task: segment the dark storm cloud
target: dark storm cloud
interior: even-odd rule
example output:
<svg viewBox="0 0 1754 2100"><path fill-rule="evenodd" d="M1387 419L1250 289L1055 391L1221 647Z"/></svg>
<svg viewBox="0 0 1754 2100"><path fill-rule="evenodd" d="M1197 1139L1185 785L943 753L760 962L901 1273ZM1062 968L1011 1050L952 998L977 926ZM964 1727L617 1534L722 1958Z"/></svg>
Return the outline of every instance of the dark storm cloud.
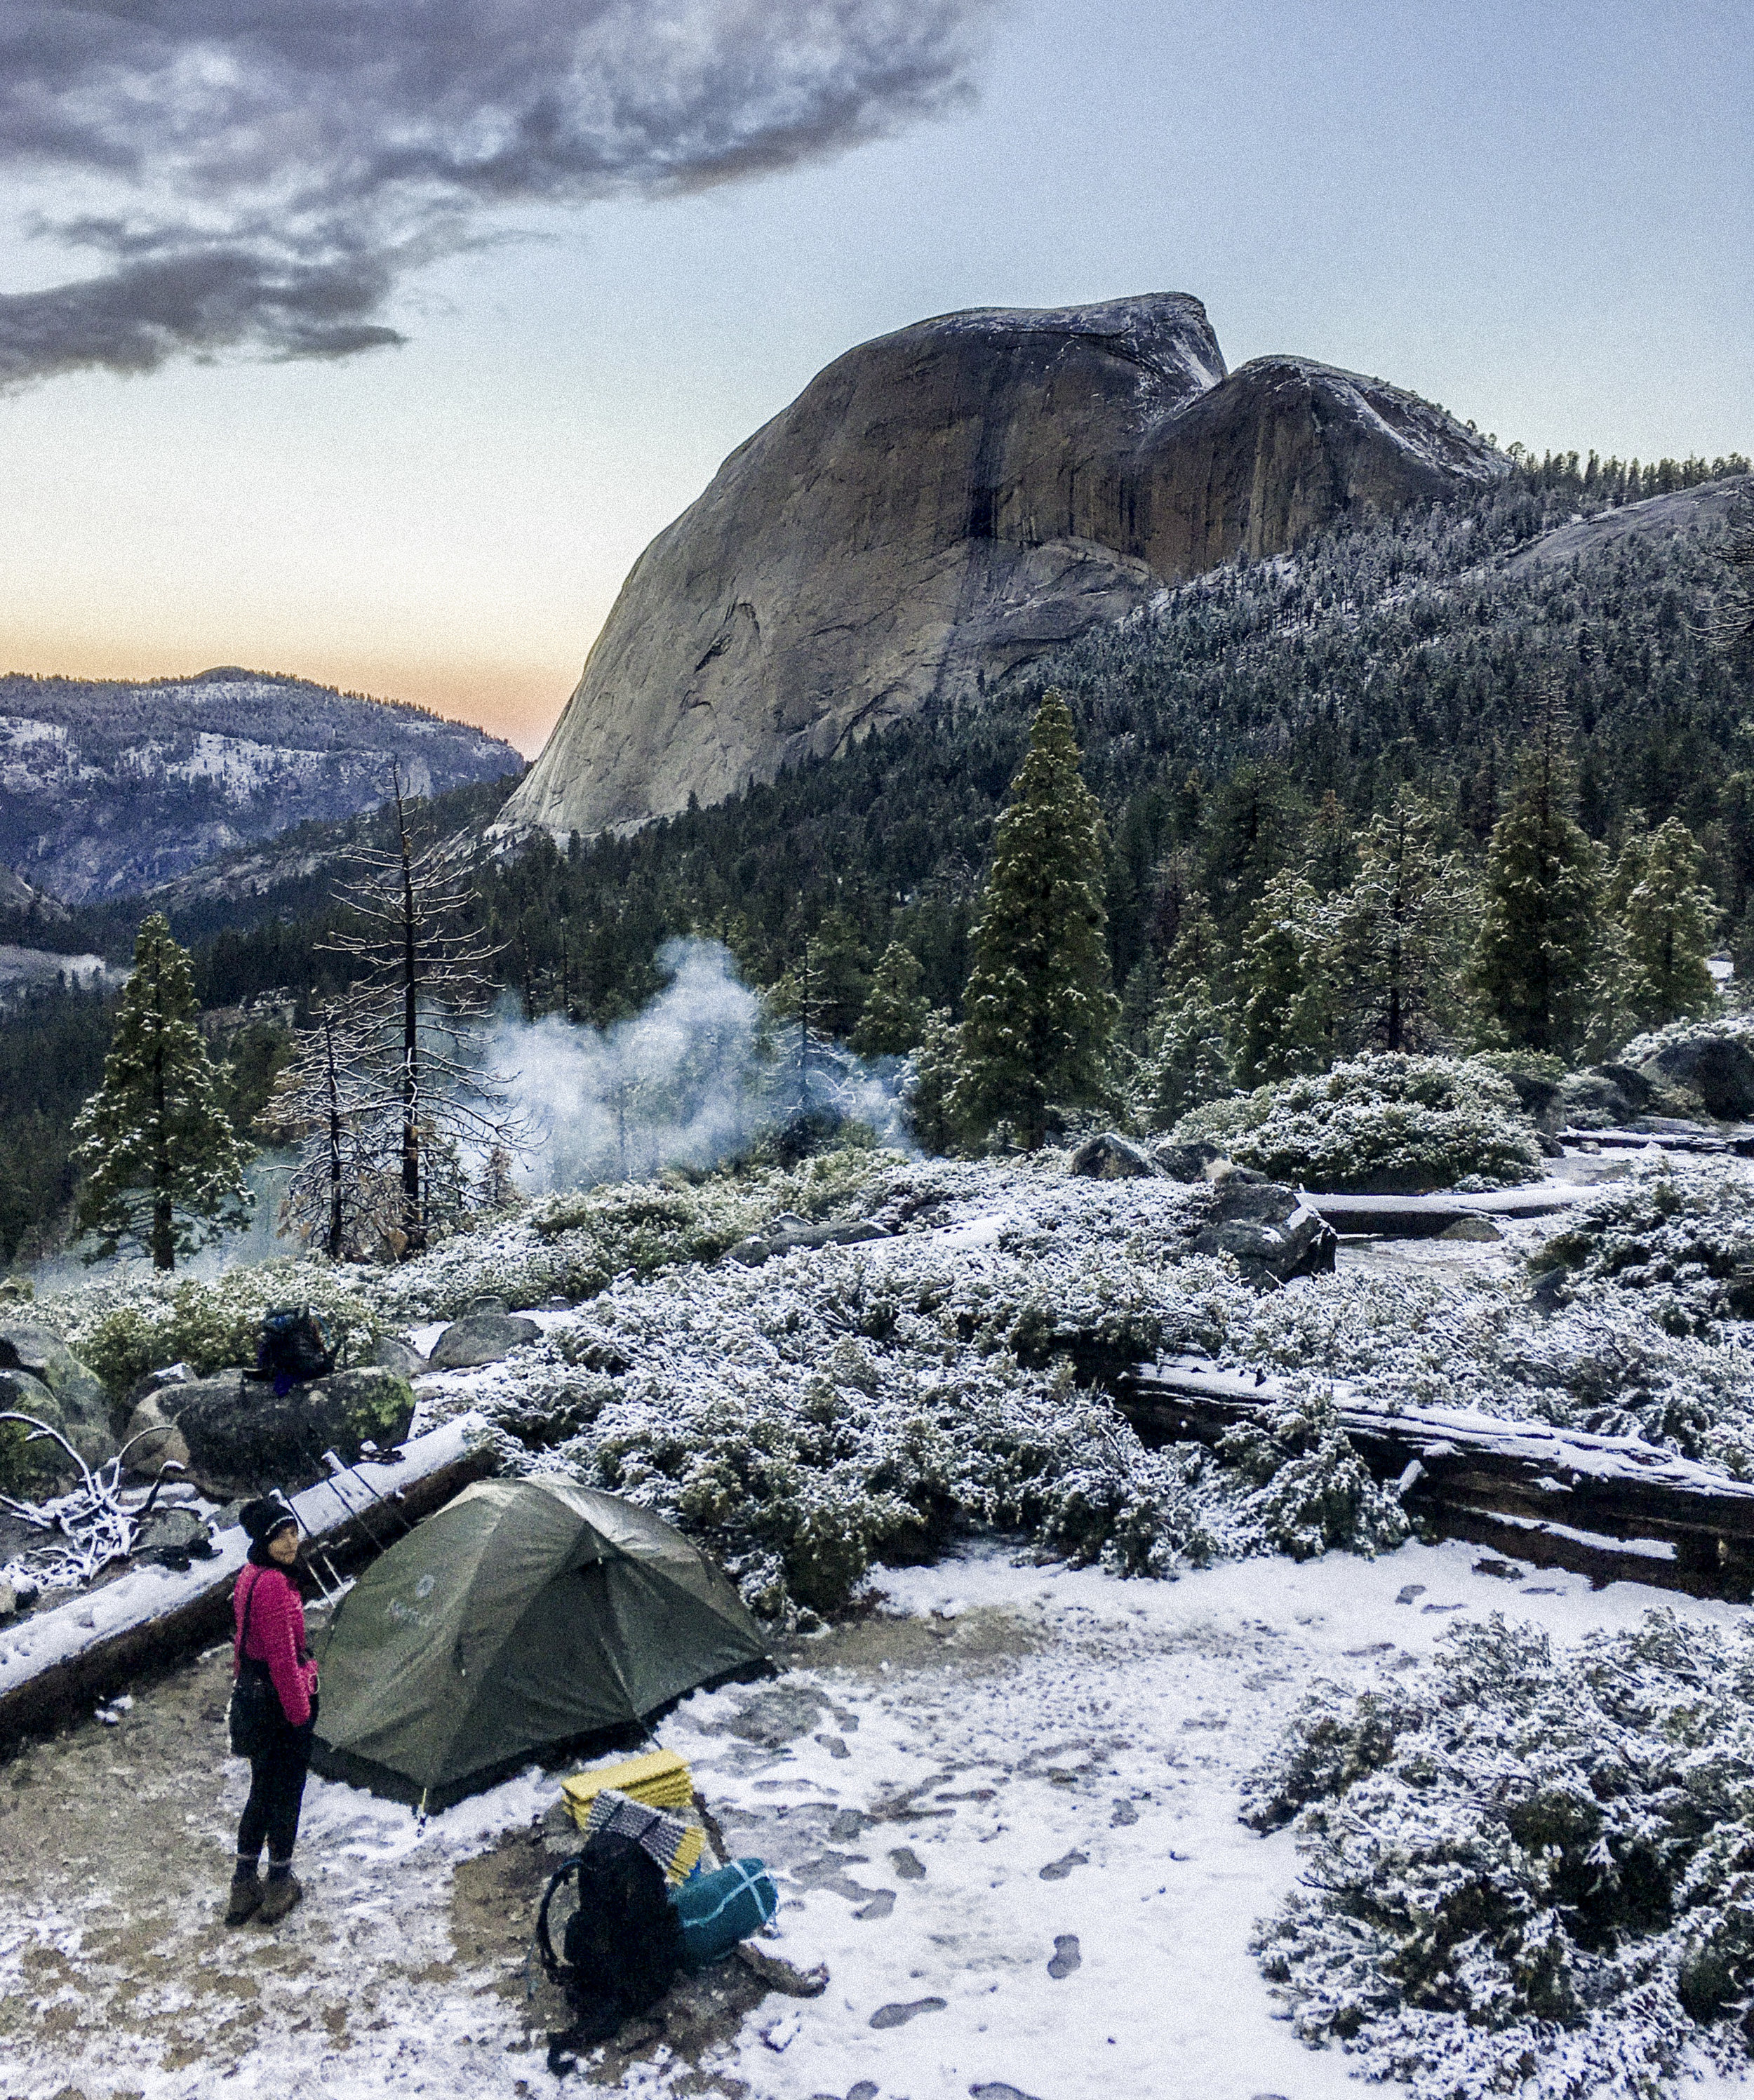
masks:
<svg viewBox="0 0 1754 2100"><path fill-rule="evenodd" d="M15 0L0 9L0 174L38 206L30 231L82 258L85 271L51 288L0 295L0 387L90 365L141 373L174 356L234 350L281 357L342 356L402 339L381 315L399 280L425 261L496 235L518 207L577 204L615 193L681 192L775 170L862 142L942 108L965 91L973 34L993 0L118 0L79 7Z"/></svg>

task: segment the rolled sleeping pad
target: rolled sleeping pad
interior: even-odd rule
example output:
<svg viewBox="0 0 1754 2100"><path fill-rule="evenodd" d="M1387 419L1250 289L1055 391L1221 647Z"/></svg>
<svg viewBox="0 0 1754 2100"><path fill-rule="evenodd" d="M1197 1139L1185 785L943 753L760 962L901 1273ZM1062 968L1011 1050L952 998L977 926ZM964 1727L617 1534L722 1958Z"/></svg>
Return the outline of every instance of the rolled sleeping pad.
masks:
<svg viewBox="0 0 1754 2100"><path fill-rule="evenodd" d="M763 1861L753 1857L739 1859L712 1873L697 1874L668 1893L681 1925L684 1967L700 1970L729 1954L740 1941L754 1935L773 1917L779 1904L775 1885Z"/></svg>

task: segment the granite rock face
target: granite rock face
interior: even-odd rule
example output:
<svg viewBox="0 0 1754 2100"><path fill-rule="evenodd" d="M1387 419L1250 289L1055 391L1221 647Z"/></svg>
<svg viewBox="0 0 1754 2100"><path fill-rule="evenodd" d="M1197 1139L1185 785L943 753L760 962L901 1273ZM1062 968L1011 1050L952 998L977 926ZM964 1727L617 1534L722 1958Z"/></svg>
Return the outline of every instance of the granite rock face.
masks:
<svg viewBox="0 0 1754 2100"><path fill-rule="evenodd" d="M632 571L549 743L505 810L505 827L593 833L716 801L807 757L826 755L940 699L963 695L1082 632L1130 613L1165 587L1243 554L1265 558L1350 511L1386 508L1496 476L1509 463L1442 410L1389 385L1297 358L1261 358L1231 374L1199 300L1169 293L1048 312L987 309L930 320L848 352L728 458L705 492L649 546Z"/></svg>

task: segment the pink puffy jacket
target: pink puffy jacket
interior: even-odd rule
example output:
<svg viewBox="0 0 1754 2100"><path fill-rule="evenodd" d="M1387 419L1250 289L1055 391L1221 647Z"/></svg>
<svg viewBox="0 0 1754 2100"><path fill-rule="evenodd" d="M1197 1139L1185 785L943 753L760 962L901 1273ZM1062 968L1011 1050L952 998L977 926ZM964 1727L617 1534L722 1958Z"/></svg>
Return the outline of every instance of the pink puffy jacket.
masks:
<svg viewBox="0 0 1754 2100"><path fill-rule="evenodd" d="M235 1675L244 1657L266 1664L287 1722L293 1727L302 1727L311 1718L312 1698L317 1688L318 1670L307 1649L302 1603L295 1584L280 1568L247 1564L233 1590ZM243 1637L247 1603L249 1626L247 1643Z"/></svg>

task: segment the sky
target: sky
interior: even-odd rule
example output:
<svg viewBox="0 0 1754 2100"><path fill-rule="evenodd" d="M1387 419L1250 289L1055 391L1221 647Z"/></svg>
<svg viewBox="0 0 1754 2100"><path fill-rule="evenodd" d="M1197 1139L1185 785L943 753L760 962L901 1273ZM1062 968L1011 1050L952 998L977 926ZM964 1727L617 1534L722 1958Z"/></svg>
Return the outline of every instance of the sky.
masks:
<svg viewBox="0 0 1754 2100"><path fill-rule="evenodd" d="M847 347L928 315L972 306L1054 306L1168 289L1203 298L1229 362L1292 351L1390 379L1525 445L1642 456L1754 452L1754 14L1742 0L9 0L0 46L0 670L143 678L241 664L421 703L538 750L637 553L703 488L722 457Z"/></svg>

